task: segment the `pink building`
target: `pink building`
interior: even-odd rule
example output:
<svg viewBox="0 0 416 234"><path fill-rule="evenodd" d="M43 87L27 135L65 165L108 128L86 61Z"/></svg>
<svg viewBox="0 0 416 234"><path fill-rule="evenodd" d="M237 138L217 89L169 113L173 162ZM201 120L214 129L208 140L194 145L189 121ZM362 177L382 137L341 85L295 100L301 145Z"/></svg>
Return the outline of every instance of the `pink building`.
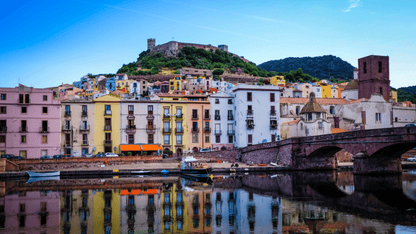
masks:
<svg viewBox="0 0 416 234"><path fill-rule="evenodd" d="M52 90L27 87L23 85L19 85L19 87L13 88L0 88L0 154L8 154L19 155L25 158L39 158L44 155L49 155L60 154L60 101L54 99Z"/></svg>
<svg viewBox="0 0 416 234"><path fill-rule="evenodd" d="M0 223L0 234L7 233L59 233L60 225L60 197L59 192L43 191L34 191L28 192L22 191L0 198L0 208L2 208L4 212L4 216Z"/></svg>

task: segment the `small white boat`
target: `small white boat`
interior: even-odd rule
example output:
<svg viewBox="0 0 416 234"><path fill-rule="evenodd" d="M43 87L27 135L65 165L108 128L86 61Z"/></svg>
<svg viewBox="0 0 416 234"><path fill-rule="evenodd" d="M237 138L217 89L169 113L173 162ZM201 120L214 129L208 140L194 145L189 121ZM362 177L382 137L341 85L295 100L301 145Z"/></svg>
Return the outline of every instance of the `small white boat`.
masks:
<svg viewBox="0 0 416 234"><path fill-rule="evenodd" d="M38 172L26 171L29 175L31 177L49 177L60 176L60 171L48 172Z"/></svg>

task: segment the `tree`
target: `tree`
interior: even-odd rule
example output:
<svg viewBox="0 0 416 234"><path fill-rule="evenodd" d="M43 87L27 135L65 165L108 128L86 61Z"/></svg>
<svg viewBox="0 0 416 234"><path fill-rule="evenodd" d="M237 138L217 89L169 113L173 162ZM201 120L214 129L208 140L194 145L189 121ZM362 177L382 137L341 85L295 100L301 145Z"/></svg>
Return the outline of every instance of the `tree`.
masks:
<svg viewBox="0 0 416 234"><path fill-rule="evenodd" d="M223 74L224 72L225 71L221 68L217 68L219 69L215 69L213 72L213 76L214 75L218 76Z"/></svg>

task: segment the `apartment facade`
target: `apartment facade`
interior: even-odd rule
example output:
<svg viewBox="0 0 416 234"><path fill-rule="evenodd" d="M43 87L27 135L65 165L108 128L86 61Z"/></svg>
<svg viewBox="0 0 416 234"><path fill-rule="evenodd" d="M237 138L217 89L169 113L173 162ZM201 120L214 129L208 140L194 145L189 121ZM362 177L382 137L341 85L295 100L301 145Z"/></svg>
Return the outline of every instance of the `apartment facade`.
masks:
<svg viewBox="0 0 416 234"><path fill-rule="evenodd" d="M187 103L186 114L187 118L186 125L188 126L187 131L188 139L187 146L187 150L191 150L196 152L203 148L211 148L211 113L210 102L204 98L206 100L202 101L200 98L194 99L196 98L187 97Z"/></svg>
<svg viewBox="0 0 416 234"><path fill-rule="evenodd" d="M123 100L120 107L121 109L120 117L121 127L120 126L121 131L120 136L121 150L123 153L127 152L135 152L135 154L140 153L143 151L150 152L154 152L158 150L161 144L161 106L159 101L146 101L133 99L131 100Z"/></svg>
<svg viewBox="0 0 416 234"><path fill-rule="evenodd" d="M46 89L38 89L19 85L18 87L12 88L0 88L0 154L10 154L19 155L25 158L39 158L44 155L52 155L60 153L60 100L54 100L53 91Z"/></svg>
<svg viewBox="0 0 416 234"><path fill-rule="evenodd" d="M91 101L83 99L76 100L67 100L61 102L61 151L68 155L72 155L76 157L80 157L88 153L93 153L94 143L94 103Z"/></svg>
<svg viewBox="0 0 416 234"><path fill-rule="evenodd" d="M94 108L94 141L95 153L104 152L111 152L119 154L120 152L119 145L120 147L120 98L116 96L111 95L107 95L98 98L94 100L95 107Z"/></svg>
<svg viewBox="0 0 416 234"><path fill-rule="evenodd" d="M211 109L211 113L212 117L211 124L212 132L211 130L212 144L212 148L219 150L223 148L230 149L234 148L235 138L235 122L234 115L235 111L234 98L233 94L223 92L219 92L210 96Z"/></svg>

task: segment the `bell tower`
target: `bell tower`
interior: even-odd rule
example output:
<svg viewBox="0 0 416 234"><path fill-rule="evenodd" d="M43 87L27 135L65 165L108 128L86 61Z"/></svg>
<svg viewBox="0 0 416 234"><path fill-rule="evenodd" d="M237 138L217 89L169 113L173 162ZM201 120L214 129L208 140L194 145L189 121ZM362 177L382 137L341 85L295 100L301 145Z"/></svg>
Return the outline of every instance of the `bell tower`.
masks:
<svg viewBox="0 0 416 234"><path fill-rule="evenodd" d="M390 97L390 91L389 68L389 56L382 56L372 55L358 59L358 65L359 69L358 78L358 98L370 98L373 93L379 93L383 96L386 101L388 101Z"/></svg>

